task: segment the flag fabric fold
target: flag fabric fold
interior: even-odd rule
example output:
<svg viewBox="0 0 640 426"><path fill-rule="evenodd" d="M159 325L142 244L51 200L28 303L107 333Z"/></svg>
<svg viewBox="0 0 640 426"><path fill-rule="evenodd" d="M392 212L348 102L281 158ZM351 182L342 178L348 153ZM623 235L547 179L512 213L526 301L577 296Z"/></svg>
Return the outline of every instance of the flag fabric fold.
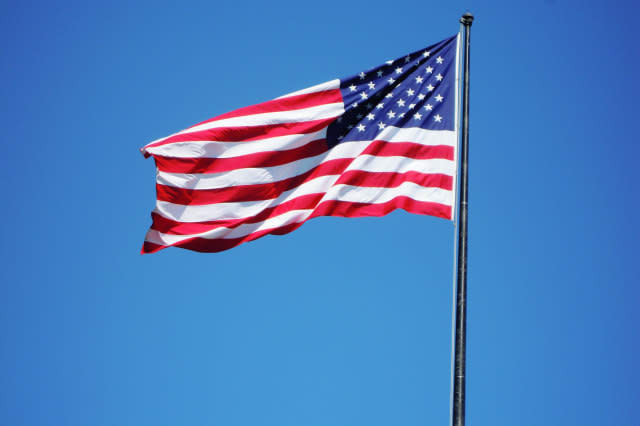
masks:
<svg viewBox="0 0 640 426"><path fill-rule="evenodd" d="M153 156L157 169L157 203L152 215L152 225L145 238L141 253L151 253L170 246L205 252L219 252L268 234L281 235L293 231L309 219L318 216L383 216L398 208L414 213L453 219L457 150L457 35L433 45L344 79L336 79L265 102L226 113L150 143L141 149L145 157Z"/></svg>

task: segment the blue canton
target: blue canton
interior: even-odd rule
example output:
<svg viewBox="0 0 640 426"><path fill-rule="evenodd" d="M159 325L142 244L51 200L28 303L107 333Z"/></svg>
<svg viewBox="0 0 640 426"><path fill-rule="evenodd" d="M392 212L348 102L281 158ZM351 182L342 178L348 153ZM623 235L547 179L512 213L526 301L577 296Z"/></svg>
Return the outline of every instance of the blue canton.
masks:
<svg viewBox="0 0 640 426"><path fill-rule="evenodd" d="M385 127L390 126L407 128L412 127L436 130L454 130L455 122L455 113L456 35L434 45L386 63L378 67L367 70L346 79L341 79L340 87L346 112L329 126L327 134L327 141L330 147L345 141L373 140Z"/></svg>

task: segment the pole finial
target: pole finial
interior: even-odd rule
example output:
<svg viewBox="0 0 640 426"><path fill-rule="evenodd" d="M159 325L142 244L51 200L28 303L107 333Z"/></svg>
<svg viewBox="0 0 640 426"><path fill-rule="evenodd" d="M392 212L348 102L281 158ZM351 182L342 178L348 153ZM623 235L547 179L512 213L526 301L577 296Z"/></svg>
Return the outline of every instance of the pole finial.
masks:
<svg viewBox="0 0 640 426"><path fill-rule="evenodd" d="M474 18L474 16L469 12L467 12L463 14L460 20L461 23L466 26L471 26L473 22Z"/></svg>

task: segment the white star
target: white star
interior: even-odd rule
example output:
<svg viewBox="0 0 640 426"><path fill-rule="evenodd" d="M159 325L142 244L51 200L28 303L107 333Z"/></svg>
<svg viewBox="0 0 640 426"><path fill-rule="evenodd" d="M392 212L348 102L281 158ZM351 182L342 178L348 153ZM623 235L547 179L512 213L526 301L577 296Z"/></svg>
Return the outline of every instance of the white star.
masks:
<svg viewBox="0 0 640 426"><path fill-rule="evenodd" d="M359 76L361 80L365 79L366 75L364 72L361 72L359 75Z"/></svg>
<svg viewBox="0 0 640 426"><path fill-rule="evenodd" d="M365 130L365 126L361 124L360 123L357 127L357 128L359 132L363 132Z"/></svg>
<svg viewBox="0 0 640 426"><path fill-rule="evenodd" d="M423 94L419 94L418 97L419 100L423 100L425 97L425 95Z"/></svg>
<svg viewBox="0 0 640 426"><path fill-rule="evenodd" d="M410 109L414 109L416 105L412 103L413 104L411 104L407 107Z"/></svg>
<svg viewBox="0 0 640 426"><path fill-rule="evenodd" d="M419 84L423 82L423 78L419 76L418 75L415 79L417 84L418 83Z"/></svg>
<svg viewBox="0 0 640 426"><path fill-rule="evenodd" d="M368 121L369 120L372 120L376 117L371 113L370 112L367 116Z"/></svg>
<svg viewBox="0 0 640 426"><path fill-rule="evenodd" d="M426 73L427 73L431 74L433 72L433 68L430 66L429 65L426 69Z"/></svg>
<svg viewBox="0 0 640 426"><path fill-rule="evenodd" d="M406 113L402 113L398 116L401 118L404 118L405 114Z"/></svg>
<svg viewBox="0 0 640 426"><path fill-rule="evenodd" d="M385 94L385 98L389 98L393 97L393 93L391 92L389 92L386 96Z"/></svg>
<svg viewBox="0 0 640 426"><path fill-rule="evenodd" d="M433 91L434 89L434 85L433 87L430 83L427 87L428 91Z"/></svg>
<svg viewBox="0 0 640 426"><path fill-rule="evenodd" d="M368 85L369 89L373 90L375 87L375 83L371 82L369 82Z"/></svg>
<svg viewBox="0 0 640 426"><path fill-rule="evenodd" d="M397 102L398 106L401 107L405 105L405 101L403 99L399 99Z"/></svg>
<svg viewBox="0 0 640 426"><path fill-rule="evenodd" d="M364 92L363 91L360 95L363 100L368 99L368 95Z"/></svg>
<svg viewBox="0 0 640 426"><path fill-rule="evenodd" d="M401 67L397 67L395 70L395 71L397 74L401 74L403 70Z"/></svg>
<svg viewBox="0 0 640 426"><path fill-rule="evenodd" d="M393 111L389 111L387 114L390 119L395 118L395 113Z"/></svg>
<svg viewBox="0 0 640 426"><path fill-rule="evenodd" d="M378 125L379 129L382 130L387 126L382 122L379 122Z"/></svg>
<svg viewBox="0 0 640 426"><path fill-rule="evenodd" d="M424 53L423 51L423 57L427 58L428 56L429 58L430 53L429 51L425 51Z"/></svg>
<svg viewBox="0 0 640 426"><path fill-rule="evenodd" d="M411 59L410 60L410 55L407 55L405 58L405 63L409 63Z"/></svg>
<svg viewBox="0 0 640 426"><path fill-rule="evenodd" d="M378 72L377 70L377 75L378 77L382 77L383 73L380 69Z"/></svg>
<svg viewBox="0 0 640 426"><path fill-rule="evenodd" d="M388 81L391 86L394 82L395 84L395 80L392 78L390 78L386 81Z"/></svg>
<svg viewBox="0 0 640 426"><path fill-rule="evenodd" d="M442 102L443 100L443 98L439 93L435 98L438 102Z"/></svg>
<svg viewBox="0 0 640 426"><path fill-rule="evenodd" d="M394 61L393 60L389 60L385 62L387 63L385 64L392 65Z"/></svg>
<svg viewBox="0 0 640 426"><path fill-rule="evenodd" d="M351 85L350 87L349 85L349 88L351 92L355 92L357 89L355 85Z"/></svg>
<svg viewBox="0 0 640 426"><path fill-rule="evenodd" d="M354 109L358 107L358 102L354 102L352 105L352 109Z"/></svg>
<svg viewBox="0 0 640 426"><path fill-rule="evenodd" d="M434 120L437 122L441 122L442 118L439 114L437 114L434 116Z"/></svg>
<svg viewBox="0 0 640 426"><path fill-rule="evenodd" d="M423 117L422 116L419 112L415 114L414 115L414 119L419 120Z"/></svg>
<svg viewBox="0 0 640 426"><path fill-rule="evenodd" d="M384 106L384 104L382 103L378 103L376 106L377 109L382 109Z"/></svg>
<svg viewBox="0 0 640 426"><path fill-rule="evenodd" d="M433 108L434 107L430 104L426 104L424 108L429 111L431 111Z"/></svg>
<svg viewBox="0 0 640 426"><path fill-rule="evenodd" d="M436 77L437 81L441 81L443 78L444 77L440 74L439 73Z"/></svg>
<svg viewBox="0 0 640 426"><path fill-rule="evenodd" d="M407 92L408 96L413 96L415 92L414 91L413 89L409 89L405 92Z"/></svg>
<svg viewBox="0 0 640 426"><path fill-rule="evenodd" d="M438 57L436 60L436 61L438 64L442 64L443 62L443 58L439 56Z"/></svg>

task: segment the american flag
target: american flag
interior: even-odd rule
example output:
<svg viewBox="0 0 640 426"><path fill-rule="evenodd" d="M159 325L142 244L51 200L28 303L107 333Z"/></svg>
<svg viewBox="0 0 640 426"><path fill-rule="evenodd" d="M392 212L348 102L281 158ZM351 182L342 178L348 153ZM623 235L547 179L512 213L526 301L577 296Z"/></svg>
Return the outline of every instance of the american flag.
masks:
<svg viewBox="0 0 640 426"><path fill-rule="evenodd" d="M153 156L157 167L157 203L152 215L152 224L143 244L142 253L151 253L170 246L205 252L222 251L269 234L287 234L315 216L339 216L346 217L383 216L398 208L414 213L452 219L455 197L457 130L457 81L458 37L454 36L433 45L344 79L336 79L265 102L226 113L150 143L141 149L145 157Z"/></svg>

